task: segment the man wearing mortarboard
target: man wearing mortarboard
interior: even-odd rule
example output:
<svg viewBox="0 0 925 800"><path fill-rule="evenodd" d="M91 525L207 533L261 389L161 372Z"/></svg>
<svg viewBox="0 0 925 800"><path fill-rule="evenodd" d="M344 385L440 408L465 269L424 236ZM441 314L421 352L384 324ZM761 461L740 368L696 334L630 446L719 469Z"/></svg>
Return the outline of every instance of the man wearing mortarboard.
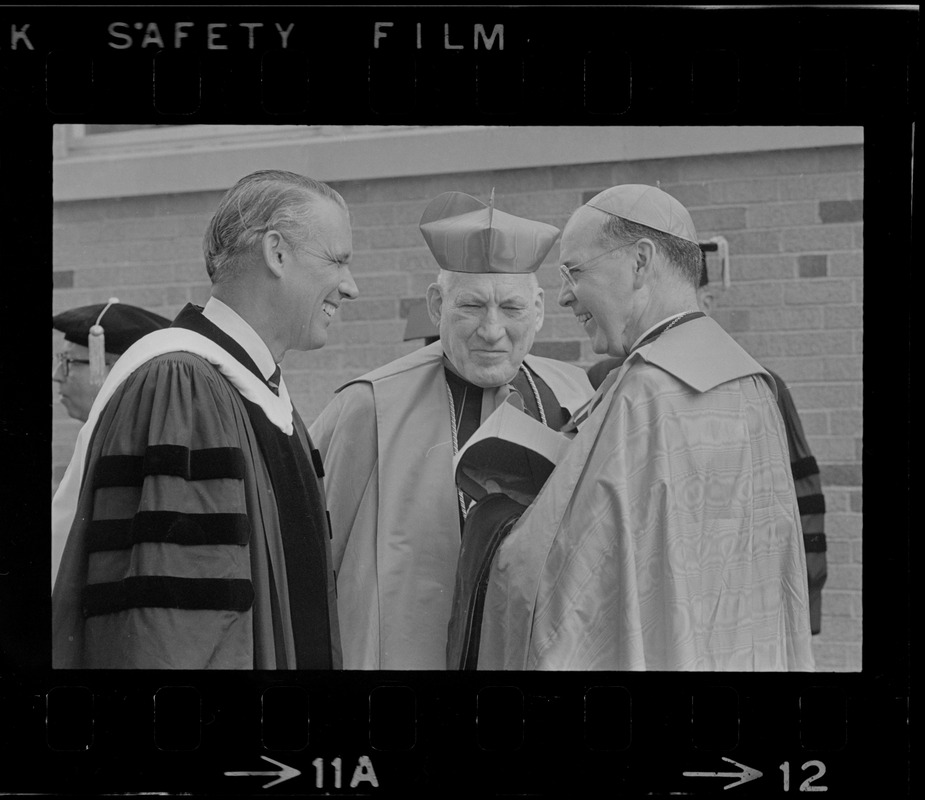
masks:
<svg viewBox="0 0 925 800"><path fill-rule="evenodd" d="M455 486L451 460L487 416L511 393L520 394L525 412L557 430L592 393L583 370L554 360L527 355L543 322L543 294L534 274L560 235L556 227L507 214L466 194L449 191L429 202L419 224L425 241L441 268L437 280L427 291L427 308L441 339L344 385L309 430L324 458L345 669L445 669L448 624L463 522L470 502Z"/></svg>
<svg viewBox="0 0 925 800"><path fill-rule="evenodd" d="M569 308L583 326L596 353L626 358L571 421L581 425L547 483L498 549L488 577L478 654L479 669L642 670L813 670L805 556L784 428L776 403L774 381L719 325L698 310L696 292L701 272L701 252L690 215L680 203L656 187L623 184L601 192L574 213L563 231L560 304Z"/></svg>
<svg viewBox="0 0 925 800"><path fill-rule="evenodd" d="M86 422L92 404L111 366L129 347L146 334L170 326L170 320L145 309L120 302L112 297L108 302L70 309L53 317L53 328L64 334L65 347L55 354L52 379L59 384L60 401L72 418Z"/></svg>
<svg viewBox="0 0 925 800"><path fill-rule="evenodd" d="M65 346L54 355L52 380L57 383L60 401L71 418L85 422L89 415L91 407L111 367L129 347L148 333L168 327L171 320L145 309L119 302L117 298L110 298L109 302L70 309L53 317L53 329L64 333ZM56 576L67 532L55 530L52 541L52 582Z"/></svg>

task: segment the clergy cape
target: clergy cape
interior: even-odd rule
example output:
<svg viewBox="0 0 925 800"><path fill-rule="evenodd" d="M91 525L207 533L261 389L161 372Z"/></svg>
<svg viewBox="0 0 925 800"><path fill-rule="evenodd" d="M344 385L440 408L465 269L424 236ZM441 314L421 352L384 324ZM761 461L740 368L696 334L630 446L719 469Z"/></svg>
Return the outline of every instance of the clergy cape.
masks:
<svg viewBox="0 0 925 800"><path fill-rule="evenodd" d="M787 385L781 377L769 369L765 368L776 384L778 405L785 427L790 455L790 462L801 520L807 563L811 625L813 635L821 633L821 594L827 578L826 539L824 531L825 500L821 485L820 471L805 436L800 418ZM600 361L588 369L588 377L593 388L597 389L611 371L622 365L623 359L611 358Z"/></svg>
<svg viewBox="0 0 925 800"><path fill-rule="evenodd" d="M630 354L537 497L499 548L489 575L479 647L479 669L630 670L813 670L805 558L784 429L769 375L712 320L704 317L679 325Z"/></svg>
<svg viewBox="0 0 925 800"><path fill-rule="evenodd" d="M283 386L281 398L272 395L246 351L189 305L171 328L142 339L120 359L100 393L59 493L77 485L73 500L54 498L53 525L72 522L53 596L53 664L59 668L168 668L201 669L337 668L340 658L329 535L322 488L309 459L310 439Z"/></svg>
<svg viewBox="0 0 925 800"><path fill-rule="evenodd" d="M337 574L338 604L345 669L445 669L447 633L460 542L459 505L452 470L452 444L442 346L438 341L344 385L309 430L324 459L326 493L332 523L334 568ZM592 395L583 370L554 360L528 356L524 363L551 388L561 406L573 411Z"/></svg>

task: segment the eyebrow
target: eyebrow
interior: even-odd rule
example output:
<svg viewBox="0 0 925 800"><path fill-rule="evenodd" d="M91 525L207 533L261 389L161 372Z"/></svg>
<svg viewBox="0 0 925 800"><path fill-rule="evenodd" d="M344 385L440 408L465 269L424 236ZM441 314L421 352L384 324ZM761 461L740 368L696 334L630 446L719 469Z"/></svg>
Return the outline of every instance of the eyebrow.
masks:
<svg viewBox="0 0 925 800"><path fill-rule="evenodd" d="M352 251L343 251L338 253L327 251L326 257L335 263L342 264L346 264L350 262L352 258Z"/></svg>

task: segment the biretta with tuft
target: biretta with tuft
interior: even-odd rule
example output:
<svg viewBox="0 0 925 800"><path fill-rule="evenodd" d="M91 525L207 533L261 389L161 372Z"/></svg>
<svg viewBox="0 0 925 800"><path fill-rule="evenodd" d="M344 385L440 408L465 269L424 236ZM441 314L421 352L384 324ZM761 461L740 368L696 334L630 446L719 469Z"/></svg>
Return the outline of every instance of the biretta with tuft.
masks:
<svg viewBox="0 0 925 800"><path fill-rule="evenodd" d="M455 272L478 273L530 273L537 270L558 238L561 231L554 226L505 213L494 208L493 197L487 205L476 198L460 192L447 192L436 197L427 206L421 219L420 228L425 241L442 269Z"/></svg>
<svg viewBox="0 0 925 800"><path fill-rule="evenodd" d="M682 204L663 190L652 186L640 184L626 184L609 188L599 193L585 204L589 207L634 222L697 244L699 243L690 214Z"/></svg>

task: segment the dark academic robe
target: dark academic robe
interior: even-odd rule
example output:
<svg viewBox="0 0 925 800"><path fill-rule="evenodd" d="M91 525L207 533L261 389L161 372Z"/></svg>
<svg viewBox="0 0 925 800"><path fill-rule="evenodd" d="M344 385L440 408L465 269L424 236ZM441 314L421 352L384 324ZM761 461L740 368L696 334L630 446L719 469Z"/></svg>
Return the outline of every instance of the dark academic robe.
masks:
<svg viewBox="0 0 925 800"><path fill-rule="evenodd" d="M778 393L778 406L782 415L786 431L790 456L790 463L796 491L807 563L811 627L813 635L821 632L821 593L827 577L826 540L824 529L825 499L822 492L819 468L806 439L799 416L788 387L780 376L767 369L777 385Z"/></svg>
<svg viewBox="0 0 925 800"><path fill-rule="evenodd" d="M189 305L170 328L143 339L119 361L101 393L102 401L91 413L92 436L73 467L80 488L53 597L53 662L57 668L322 669L339 668L340 650L324 493L311 457L312 445L301 419L286 398L262 397L269 390L246 351ZM274 425L262 404L276 413Z"/></svg>

